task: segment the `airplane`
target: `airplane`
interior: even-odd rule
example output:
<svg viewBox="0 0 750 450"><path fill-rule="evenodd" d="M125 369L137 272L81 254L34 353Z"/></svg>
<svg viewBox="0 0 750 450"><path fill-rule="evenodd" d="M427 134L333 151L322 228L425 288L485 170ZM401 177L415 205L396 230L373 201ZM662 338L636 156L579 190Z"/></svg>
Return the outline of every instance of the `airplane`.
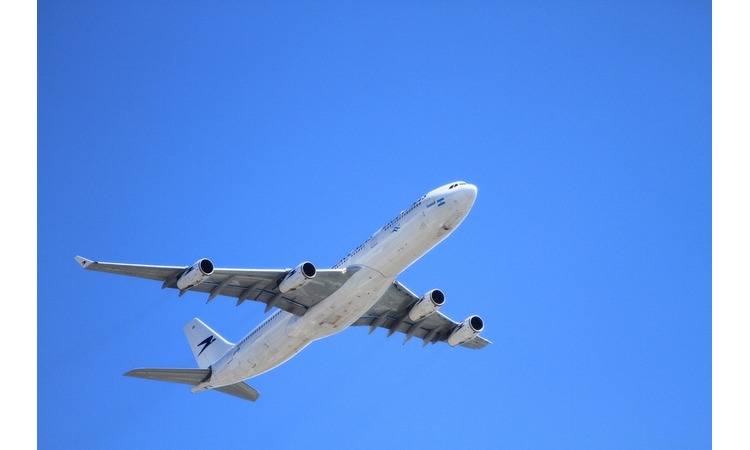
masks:
<svg viewBox="0 0 750 450"><path fill-rule="evenodd" d="M471 315L460 323L439 312L446 299L441 289L431 289L420 297L396 280L398 275L442 241L460 225L474 204L478 190L474 185L459 181L434 189L420 198L329 269L319 269L308 260L291 269L248 269L216 268L211 260L203 257L190 266L164 266L99 262L78 256L74 258L84 269L162 281L162 288L176 288L181 296L189 291L208 293L207 303L218 296L236 298L237 307L248 300L265 303L265 312L278 308L237 343L230 343L198 318L192 319L183 329L199 368L137 368L123 375L190 385L192 393L213 390L254 402L261 394L243 381L269 371L287 361L312 342L342 331L351 326L369 326L369 334L378 328L387 328L389 337L395 333L403 333L405 343L414 337L422 339L422 345L445 342L449 345L480 349L492 343L479 334L484 330L484 321L479 315Z"/></svg>

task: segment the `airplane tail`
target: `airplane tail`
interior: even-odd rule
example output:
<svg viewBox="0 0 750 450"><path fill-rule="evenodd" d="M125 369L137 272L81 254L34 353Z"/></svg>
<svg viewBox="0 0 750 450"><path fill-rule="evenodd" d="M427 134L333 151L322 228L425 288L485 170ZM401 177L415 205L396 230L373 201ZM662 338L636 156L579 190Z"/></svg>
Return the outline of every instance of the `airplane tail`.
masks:
<svg viewBox="0 0 750 450"><path fill-rule="evenodd" d="M211 373L211 369L200 369L145 368L141 369L135 369L123 374L127 376L186 384L196 387L210 379ZM243 382L239 382L234 384L212 388L211 389L247 400L255 402L260 396L259 392ZM194 392L199 392L201 389Z"/></svg>
<svg viewBox="0 0 750 450"><path fill-rule="evenodd" d="M177 368L144 368L131 370L123 375L134 377L185 384L193 386L192 392L199 392L208 389L214 390L255 402L259 397L259 392L243 382L217 387L210 387L210 382L212 371L210 366L234 346L196 317L183 328L199 367L198 369Z"/></svg>
<svg viewBox="0 0 750 450"><path fill-rule="evenodd" d="M198 318L193 318L183 329L199 367L202 369L206 369L234 346L209 327Z"/></svg>

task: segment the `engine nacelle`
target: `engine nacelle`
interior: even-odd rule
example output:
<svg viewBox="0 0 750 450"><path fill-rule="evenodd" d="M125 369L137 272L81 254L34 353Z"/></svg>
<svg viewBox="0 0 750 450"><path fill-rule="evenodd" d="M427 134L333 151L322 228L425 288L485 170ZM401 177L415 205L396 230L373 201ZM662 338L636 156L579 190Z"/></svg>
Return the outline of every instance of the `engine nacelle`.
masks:
<svg viewBox="0 0 750 450"><path fill-rule="evenodd" d="M210 277L214 269L213 263L208 258L202 258L194 264L186 269L179 278L176 283L177 288L181 290L189 289L200 284Z"/></svg>
<svg viewBox="0 0 750 450"><path fill-rule="evenodd" d="M288 273L279 284L279 289L283 294L301 287L316 275L316 267L310 262L303 262Z"/></svg>
<svg viewBox="0 0 750 450"><path fill-rule="evenodd" d="M465 320L452 332L447 341L449 345L454 347L472 339L482 331L484 327L483 320L478 315L474 315Z"/></svg>
<svg viewBox="0 0 750 450"><path fill-rule="evenodd" d="M414 305L409 311L408 316L411 321L418 321L430 315L438 310L445 302L445 297L442 291L438 289L434 289L424 294Z"/></svg>

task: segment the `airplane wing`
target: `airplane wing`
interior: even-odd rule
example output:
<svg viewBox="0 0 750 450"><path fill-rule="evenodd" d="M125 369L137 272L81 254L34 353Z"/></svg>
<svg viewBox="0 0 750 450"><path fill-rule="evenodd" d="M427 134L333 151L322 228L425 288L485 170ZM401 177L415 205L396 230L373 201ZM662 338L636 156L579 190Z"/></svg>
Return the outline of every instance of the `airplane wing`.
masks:
<svg viewBox="0 0 750 450"><path fill-rule="evenodd" d="M236 298L238 306L246 300L258 301L266 304L266 312L274 306L299 316L304 315L307 310L329 296L344 284L359 268L351 267L347 269L334 269L316 270L315 275L303 285L286 293L279 291L279 282L294 269L232 269L214 268L210 275L201 283L186 289L180 289L180 296L186 291L204 292L209 294L207 301L211 301L218 295ZM149 279L163 282L162 287L179 289L176 283L179 278L189 271L192 266L165 266L98 262L76 255L75 260L85 269Z"/></svg>
<svg viewBox="0 0 750 450"><path fill-rule="evenodd" d="M446 341L453 331L461 325L438 311L417 322L411 321L408 316L409 310L420 298L399 282L395 281L376 304L363 316L352 325L370 326L370 333L379 327L389 329L388 337L397 332L406 334L404 343L413 337L421 338L424 345L441 341ZM479 335L477 335L471 339L459 345L474 349L480 349L492 343Z"/></svg>

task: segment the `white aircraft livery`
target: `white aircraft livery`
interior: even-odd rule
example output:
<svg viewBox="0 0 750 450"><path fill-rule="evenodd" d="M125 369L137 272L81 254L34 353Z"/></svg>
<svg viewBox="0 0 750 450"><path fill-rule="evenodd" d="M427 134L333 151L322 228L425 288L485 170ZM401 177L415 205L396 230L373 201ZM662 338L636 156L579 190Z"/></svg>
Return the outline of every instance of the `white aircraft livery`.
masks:
<svg viewBox="0 0 750 450"><path fill-rule="evenodd" d="M379 327L388 329L388 337L397 332L405 335L404 343L413 337L422 339L423 345L442 341L452 346L480 349L492 343L478 334L484 329L484 321L476 314L458 323L437 310L446 302L442 290L433 289L418 297L395 279L399 274L452 233L472 208L477 194L476 186L459 181L435 189L423 196L361 244L330 269L318 269L310 262L303 262L291 269L217 269L210 259L203 258L190 266L164 266L97 262L76 255L75 260L85 269L163 281L162 288L177 288L181 297L187 290L208 293L208 302L218 296L235 297L237 306L248 300L265 303L265 310L278 309L236 344L229 342L196 317L183 328L199 368L138 368L124 374L130 376L192 385L192 392L214 390L252 401L258 400L259 393L243 381L279 366L314 341L342 331L351 326L367 326L370 333Z"/></svg>

